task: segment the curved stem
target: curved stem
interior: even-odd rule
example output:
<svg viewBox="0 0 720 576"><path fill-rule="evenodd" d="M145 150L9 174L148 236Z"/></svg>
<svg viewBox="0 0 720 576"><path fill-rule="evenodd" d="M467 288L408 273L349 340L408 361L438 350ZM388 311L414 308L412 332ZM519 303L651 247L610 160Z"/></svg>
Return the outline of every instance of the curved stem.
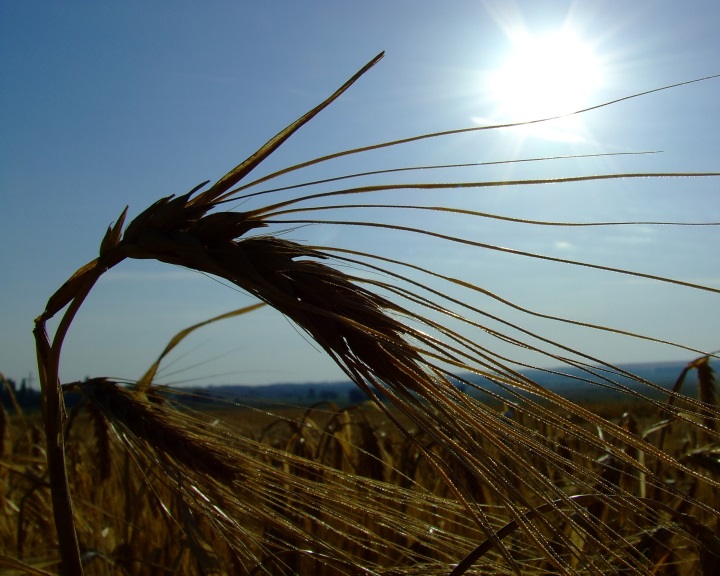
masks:
<svg viewBox="0 0 720 576"><path fill-rule="evenodd" d="M59 374L60 353L65 336L77 312L92 288L105 270L101 266L96 266L74 296L61 320L51 346L46 329L47 316L41 315L35 322L34 335L35 339L42 396L43 417L46 436L47 457L54 516L62 564L62 574L82 575L83 571L65 462L63 425L66 415Z"/></svg>

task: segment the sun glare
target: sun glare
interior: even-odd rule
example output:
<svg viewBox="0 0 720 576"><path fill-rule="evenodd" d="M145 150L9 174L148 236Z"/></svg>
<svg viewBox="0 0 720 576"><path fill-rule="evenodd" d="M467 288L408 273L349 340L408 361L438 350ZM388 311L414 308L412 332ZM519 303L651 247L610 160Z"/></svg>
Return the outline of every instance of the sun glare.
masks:
<svg viewBox="0 0 720 576"><path fill-rule="evenodd" d="M512 49L500 66L490 77L490 89L497 106L497 114L505 120L514 121L534 120L572 112L592 104L591 98L603 80L602 66L591 45L566 29L554 33L536 36L528 33L519 34L512 38Z"/></svg>

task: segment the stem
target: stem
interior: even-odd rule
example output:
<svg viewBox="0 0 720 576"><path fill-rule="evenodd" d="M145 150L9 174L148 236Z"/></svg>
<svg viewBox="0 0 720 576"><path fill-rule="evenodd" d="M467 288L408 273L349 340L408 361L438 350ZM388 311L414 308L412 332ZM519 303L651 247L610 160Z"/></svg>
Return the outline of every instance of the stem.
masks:
<svg viewBox="0 0 720 576"><path fill-rule="evenodd" d="M35 322L34 334L38 360L39 376L43 401L42 406L46 439L47 457L54 516L62 564L62 573L82 576L83 571L65 462L63 427L66 414L59 374L60 353L65 336L74 317L90 291L105 270L98 265L82 285L73 298L57 329L52 345L50 345L45 325L47 318L42 314Z"/></svg>

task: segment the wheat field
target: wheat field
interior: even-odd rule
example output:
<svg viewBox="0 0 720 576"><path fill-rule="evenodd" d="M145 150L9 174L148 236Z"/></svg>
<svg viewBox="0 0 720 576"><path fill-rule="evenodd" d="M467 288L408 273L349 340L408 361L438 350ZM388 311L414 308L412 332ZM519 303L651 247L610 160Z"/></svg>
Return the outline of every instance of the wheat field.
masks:
<svg viewBox="0 0 720 576"><path fill-rule="evenodd" d="M42 423L16 408L3 413L0 500L3 504L1 569L9 574L516 574L716 574L720 565L718 529L718 416L711 353L646 335L559 317L551 318L575 328L682 349L690 359L673 389L664 389L604 361L590 351L576 349L500 317L491 318L477 303L479 294L518 309L517 305L464 279L354 247L310 245L287 239L282 231L301 225L376 228L486 250L507 251L452 230L443 233L413 227L407 220L363 220L370 207L390 216L422 209L488 219L494 215L436 204L421 207L377 200L390 191L527 186L641 178L713 178L717 173L605 174L513 182L362 184L363 171L320 184L334 184L353 176L355 184L328 189L310 181L290 190L262 188L277 178L323 162L459 132L431 134L335 153L249 181L250 173L380 60L380 54L325 100L212 185L207 182L179 196L161 198L126 225L127 208L102 238L98 257L79 269L52 295L34 325L43 401ZM242 323L261 305L275 308L324 351L369 398L370 405L342 409L327 403L308 411L277 416L261 427L238 427L249 412L197 412L177 403L154 379L165 356L186 336L207 324L232 318ZM127 259L149 259L211 275L257 298L259 304L236 310L179 333L139 381L125 383L101 376L62 384L59 375L62 346L77 313L101 276ZM634 407L625 415L574 402L528 378L507 351L524 350L578 371L572 378L623 393ZM630 276L717 295L715 288L589 262L525 253L524 257ZM79 393L84 401L68 412L64 397ZM686 393L689 378L697 378L699 394ZM563 224L524 220L525 227ZM565 225L619 225L609 221ZM51 338L47 322L59 317ZM242 201L243 212L225 209ZM514 415L502 417L502 402Z"/></svg>

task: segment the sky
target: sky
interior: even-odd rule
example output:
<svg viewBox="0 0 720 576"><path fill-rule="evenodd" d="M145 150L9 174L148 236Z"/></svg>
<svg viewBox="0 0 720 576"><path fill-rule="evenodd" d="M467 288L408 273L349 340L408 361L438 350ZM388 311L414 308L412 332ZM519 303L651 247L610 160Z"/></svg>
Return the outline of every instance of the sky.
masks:
<svg viewBox="0 0 720 576"><path fill-rule="evenodd" d="M426 133L532 119L566 113L669 85L720 74L719 7L716 2L636 1L437 1L361 2L0 2L0 373L38 384L32 327L52 293L83 264L95 258L103 233L128 205L130 219L161 197L187 192L202 181L217 180L285 126L315 106L382 50L386 56L337 101L302 129L256 170L256 177L327 153ZM368 170L593 154L617 155L398 173L368 177L367 182L469 182L619 173L720 172L720 79L711 79L617 103L568 119L536 125L446 136L329 162L278 179L280 186ZM706 352L720 348L720 294L629 276L570 266L409 234L387 233L358 226L287 226L285 236L296 241L377 252L471 282L529 309L667 339ZM250 296L199 273L152 262L128 261L107 273L86 300L65 342L61 364L63 382L101 375L131 380L142 375L176 332L197 322L255 302ZM366 209L334 216L403 224L518 250L634 270L720 289L718 250L720 228L643 225L590 228L542 227L426 211ZM453 206L518 218L576 222L625 221L720 222L720 178L606 180L579 184L387 193L354 201ZM181 384L329 381L345 377L297 328L268 308L197 331L173 355L159 376L162 383ZM463 295L478 308L613 362L693 359L694 352L537 320L513 311L477 293ZM523 355L480 329L472 337L500 353Z"/></svg>

